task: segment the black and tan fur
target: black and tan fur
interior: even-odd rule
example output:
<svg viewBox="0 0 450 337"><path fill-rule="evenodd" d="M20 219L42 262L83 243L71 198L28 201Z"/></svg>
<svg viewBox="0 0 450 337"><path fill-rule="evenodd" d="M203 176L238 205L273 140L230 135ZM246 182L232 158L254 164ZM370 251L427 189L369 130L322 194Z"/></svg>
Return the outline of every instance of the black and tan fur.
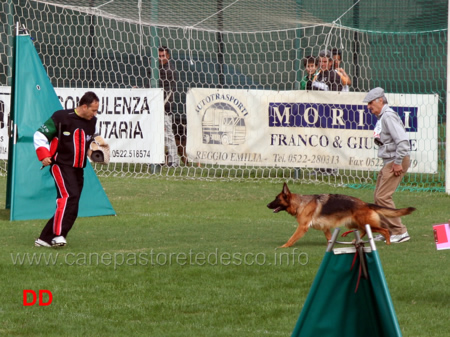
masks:
<svg viewBox="0 0 450 337"><path fill-rule="evenodd" d="M365 227L366 223L370 225L372 232L377 232L384 236L387 244L390 244L390 235L389 231L381 226L380 215L390 218L403 216L411 213L416 209L412 207L399 209L389 208L365 202L357 198L345 195L337 194L302 195L291 193L286 183L285 183L282 191L267 207L275 213L285 211L297 218L298 226L291 238L281 247L290 247L298 240L303 237L310 227L324 232L327 240L331 240L331 229L343 225L351 229L358 229L361 233L361 238L366 234Z"/></svg>

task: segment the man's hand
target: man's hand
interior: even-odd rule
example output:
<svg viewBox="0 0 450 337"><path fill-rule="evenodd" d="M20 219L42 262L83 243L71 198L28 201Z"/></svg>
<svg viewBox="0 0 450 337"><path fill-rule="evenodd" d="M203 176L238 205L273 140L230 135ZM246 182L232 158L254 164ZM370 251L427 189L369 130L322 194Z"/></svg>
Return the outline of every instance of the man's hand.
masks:
<svg viewBox="0 0 450 337"><path fill-rule="evenodd" d="M403 169L402 165L396 164L394 162L391 172L395 172L394 173L395 176L399 176L403 173Z"/></svg>
<svg viewBox="0 0 450 337"><path fill-rule="evenodd" d="M351 85L351 80L350 78L343 68L336 68L335 71L337 72L341 79L341 83L344 85Z"/></svg>
<svg viewBox="0 0 450 337"><path fill-rule="evenodd" d="M51 157L48 157L44 158L41 162L43 166L44 167L49 165L53 162L52 161Z"/></svg>

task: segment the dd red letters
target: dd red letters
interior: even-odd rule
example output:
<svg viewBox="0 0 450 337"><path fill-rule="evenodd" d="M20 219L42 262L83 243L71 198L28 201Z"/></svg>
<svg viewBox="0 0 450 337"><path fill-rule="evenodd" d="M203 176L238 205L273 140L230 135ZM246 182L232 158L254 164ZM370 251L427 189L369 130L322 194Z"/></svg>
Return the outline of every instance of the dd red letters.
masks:
<svg viewBox="0 0 450 337"><path fill-rule="evenodd" d="M35 291L31 290L23 290L23 305L26 306L31 306L35 305L37 300L38 300L38 305L41 306L47 306L51 304L53 299L52 292L48 290L39 290L37 295ZM45 303L44 301L44 294L48 294L48 299ZM32 296L32 300L28 301L30 298L29 294L33 295Z"/></svg>

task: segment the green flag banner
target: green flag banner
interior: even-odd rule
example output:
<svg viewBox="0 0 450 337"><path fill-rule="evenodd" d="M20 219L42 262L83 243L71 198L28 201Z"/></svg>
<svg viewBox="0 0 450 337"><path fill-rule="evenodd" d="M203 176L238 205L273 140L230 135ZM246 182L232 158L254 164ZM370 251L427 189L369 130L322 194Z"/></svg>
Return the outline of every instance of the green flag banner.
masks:
<svg viewBox="0 0 450 337"><path fill-rule="evenodd" d="M326 252L294 330L291 337L315 337L319 336L336 337L398 337L402 336L377 251L365 253L369 278L367 279L361 278L357 288L359 270L357 262L351 270L354 254L342 254L336 255L332 252Z"/></svg>
<svg viewBox="0 0 450 337"><path fill-rule="evenodd" d="M9 141L9 153L7 195L6 208L10 208L10 220L48 219L52 216L56 208L56 186L47 166L41 170L41 164L36 155L33 143L33 136L36 130L56 111L63 108L50 81L29 35L17 35L15 41L14 68L11 109L11 135ZM79 216L84 217L106 215L115 215L115 211L109 201L90 163L88 163L84 171L84 188L80 199Z"/></svg>

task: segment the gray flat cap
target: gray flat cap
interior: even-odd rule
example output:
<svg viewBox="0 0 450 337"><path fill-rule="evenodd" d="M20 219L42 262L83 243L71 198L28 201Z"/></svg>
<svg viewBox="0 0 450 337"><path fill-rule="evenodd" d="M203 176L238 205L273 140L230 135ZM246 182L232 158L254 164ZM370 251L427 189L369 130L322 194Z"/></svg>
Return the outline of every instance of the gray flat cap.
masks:
<svg viewBox="0 0 450 337"><path fill-rule="evenodd" d="M319 53L319 57L326 57L330 59L332 59L332 55L330 51L328 50L321 50Z"/></svg>
<svg viewBox="0 0 450 337"><path fill-rule="evenodd" d="M380 87L376 87L368 92L363 101L365 103L371 102L372 101L376 99L384 96L384 89L383 89Z"/></svg>

